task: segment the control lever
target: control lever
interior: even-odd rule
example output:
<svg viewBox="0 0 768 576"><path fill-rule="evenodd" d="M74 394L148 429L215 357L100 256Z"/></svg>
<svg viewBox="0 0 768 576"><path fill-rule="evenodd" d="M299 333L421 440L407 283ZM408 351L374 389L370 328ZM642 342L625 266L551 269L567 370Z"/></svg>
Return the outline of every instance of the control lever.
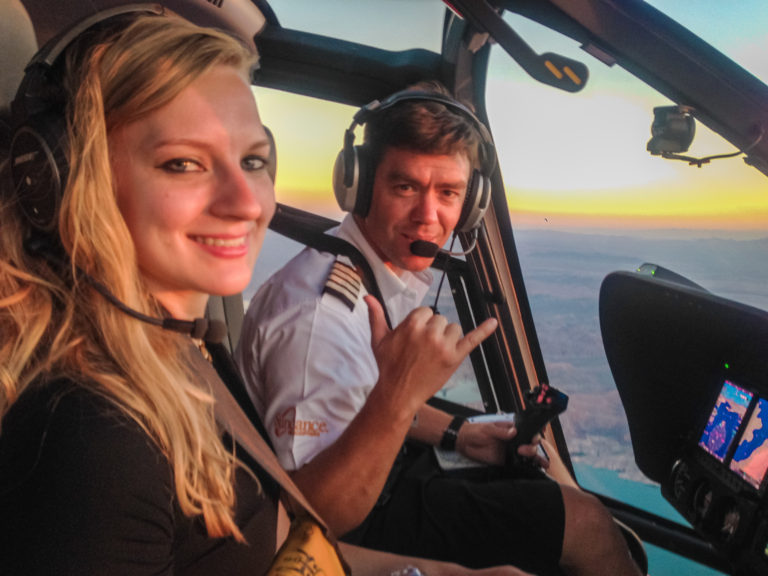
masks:
<svg viewBox="0 0 768 576"><path fill-rule="evenodd" d="M543 383L527 393L526 392L527 406L523 411L516 413L514 422L518 433L507 444L507 463L519 462L521 457L517 452L518 447L525 444L530 444L534 436L542 431L545 426L553 419L566 410L569 396L545 383Z"/></svg>

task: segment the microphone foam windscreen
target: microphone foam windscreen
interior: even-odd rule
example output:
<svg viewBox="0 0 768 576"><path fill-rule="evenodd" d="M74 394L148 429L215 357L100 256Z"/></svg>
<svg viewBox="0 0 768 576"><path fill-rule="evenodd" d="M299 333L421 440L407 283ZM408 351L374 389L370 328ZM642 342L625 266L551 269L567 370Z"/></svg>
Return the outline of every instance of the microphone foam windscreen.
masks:
<svg viewBox="0 0 768 576"><path fill-rule="evenodd" d="M424 257L435 257L441 248L438 245L434 243L422 240L418 240L411 243L410 248L411 253L417 256Z"/></svg>

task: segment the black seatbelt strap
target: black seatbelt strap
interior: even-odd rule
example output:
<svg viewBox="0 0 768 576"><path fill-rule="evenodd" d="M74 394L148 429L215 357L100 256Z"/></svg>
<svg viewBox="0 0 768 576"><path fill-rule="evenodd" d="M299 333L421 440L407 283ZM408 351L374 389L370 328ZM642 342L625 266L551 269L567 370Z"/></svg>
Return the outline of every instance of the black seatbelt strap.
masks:
<svg viewBox="0 0 768 576"><path fill-rule="evenodd" d="M381 292L370 264L359 250L353 245L344 239L329 235L325 231L339 223L328 219L319 220L315 217L309 222L311 215L300 210L278 204L276 212L269 226L270 229L282 235L322 252L346 256L358 270L361 275L361 279L367 291L379 301L382 307L388 327L392 330L392 324Z"/></svg>

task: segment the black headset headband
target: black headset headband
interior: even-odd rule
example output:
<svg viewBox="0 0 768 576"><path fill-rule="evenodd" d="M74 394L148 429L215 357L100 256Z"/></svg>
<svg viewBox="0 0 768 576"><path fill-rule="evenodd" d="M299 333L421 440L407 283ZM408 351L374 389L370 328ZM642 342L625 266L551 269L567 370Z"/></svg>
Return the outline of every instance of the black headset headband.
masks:
<svg viewBox="0 0 768 576"><path fill-rule="evenodd" d="M38 75L43 74L47 77L58 61L63 52L78 38L86 31L113 18L133 13L144 12L159 15L165 13L162 5L155 3L138 3L118 6L98 12L74 24L51 39L35 54L25 68L25 74L12 104L12 110L18 124L39 111L36 109L48 103L39 101L47 95L40 91Z"/></svg>
<svg viewBox="0 0 768 576"><path fill-rule="evenodd" d="M164 13L162 5L155 3L134 3L115 7L98 12L74 24L49 41L30 62L30 66L40 62L52 66L64 50L85 31L112 18L126 14L145 12L160 15Z"/></svg>
<svg viewBox="0 0 768 576"><path fill-rule="evenodd" d="M148 3L119 6L99 12L78 22L50 40L35 55L25 69L25 75L13 101L11 110L14 127L9 156L11 177L19 208L33 228L48 234L56 229L59 206L69 170L66 139L66 96L58 78L61 56L74 41L86 32L125 15L138 13L163 14L162 5Z"/></svg>
<svg viewBox="0 0 768 576"><path fill-rule="evenodd" d="M78 22L50 40L35 55L25 69L25 74L12 104L12 113L14 129L10 149L10 170L19 209L34 229L49 234L56 230L59 207L69 170L66 139L66 96L60 80L62 55L75 40L90 31L123 23L125 17L140 14L163 15L165 10L162 5L155 3L133 3L104 10ZM267 130L270 146L268 169L271 180L275 180L276 156L273 135Z"/></svg>

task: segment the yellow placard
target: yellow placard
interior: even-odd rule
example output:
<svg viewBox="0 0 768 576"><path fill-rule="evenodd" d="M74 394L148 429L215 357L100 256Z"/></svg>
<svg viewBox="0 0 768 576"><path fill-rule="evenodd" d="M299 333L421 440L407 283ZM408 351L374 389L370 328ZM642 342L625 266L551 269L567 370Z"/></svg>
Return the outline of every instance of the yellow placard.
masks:
<svg viewBox="0 0 768 576"><path fill-rule="evenodd" d="M320 527L313 521L307 517L293 522L287 539L278 551L275 559L269 571L267 576L345 576L346 572L339 557L337 550L328 540Z"/></svg>

